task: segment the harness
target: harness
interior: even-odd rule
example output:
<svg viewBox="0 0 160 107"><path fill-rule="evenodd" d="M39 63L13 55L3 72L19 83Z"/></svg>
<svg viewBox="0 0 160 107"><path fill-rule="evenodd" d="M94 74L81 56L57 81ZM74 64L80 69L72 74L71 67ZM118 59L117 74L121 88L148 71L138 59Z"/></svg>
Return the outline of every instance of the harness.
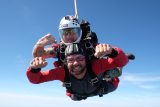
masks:
<svg viewBox="0 0 160 107"><path fill-rule="evenodd" d="M103 84L102 84L101 80L99 80L97 76L92 70L91 64L90 61L87 61L87 71L91 79L90 79L89 83L92 85L94 85L98 87L93 93L89 94L82 94L84 95L80 94L82 95L76 93L73 91L71 82L70 75L69 71L66 65L64 65L65 72L64 85L62 86L66 87L67 91L71 93L72 94L73 94L82 99L85 99L92 94L99 95L99 97L102 97L104 92Z"/></svg>

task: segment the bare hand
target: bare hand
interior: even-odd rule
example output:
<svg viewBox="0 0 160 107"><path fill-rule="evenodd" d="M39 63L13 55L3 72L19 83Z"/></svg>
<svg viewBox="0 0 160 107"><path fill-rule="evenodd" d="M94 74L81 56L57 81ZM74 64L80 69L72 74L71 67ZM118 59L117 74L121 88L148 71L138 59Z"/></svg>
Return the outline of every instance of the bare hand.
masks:
<svg viewBox="0 0 160 107"><path fill-rule="evenodd" d="M49 54L48 55L48 51L49 49L45 49L45 46L48 45L55 43L56 44L57 43L55 39L51 34L48 34L44 36L45 37L40 38L36 44L33 48L33 49L32 53L33 57L43 57L43 58L47 57L47 58L51 56L52 58L53 56ZM47 50L47 52L45 51Z"/></svg>
<svg viewBox="0 0 160 107"><path fill-rule="evenodd" d="M94 56L98 58L101 58L106 55L111 54L112 51L112 47L108 44L98 44L96 47Z"/></svg>
<svg viewBox="0 0 160 107"><path fill-rule="evenodd" d="M57 43L54 37L55 36L50 35L52 34L48 34L44 36L45 37L40 38L36 44L44 46L49 45L53 43Z"/></svg>
<svg viewBox="0 0 160 107"><path fill-rule="evenodd" d="M30 64L30 68L37 69L38 68L42 68L48 65L47 64L47 63L44 58L40 57L37 57L33 59Z"/></svg>

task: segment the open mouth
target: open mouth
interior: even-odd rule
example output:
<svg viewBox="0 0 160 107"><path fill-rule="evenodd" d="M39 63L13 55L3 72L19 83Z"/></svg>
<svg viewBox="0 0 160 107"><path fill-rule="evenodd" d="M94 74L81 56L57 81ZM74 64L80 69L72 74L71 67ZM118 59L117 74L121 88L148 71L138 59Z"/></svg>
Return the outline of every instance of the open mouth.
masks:
<svg viewBox="0 0 160 107"><path fill-rule="evenodd" d="M73 71L75 71L75 72L80 70L82 68L79 66L76 67L75 68L74 66Z"/></svg>

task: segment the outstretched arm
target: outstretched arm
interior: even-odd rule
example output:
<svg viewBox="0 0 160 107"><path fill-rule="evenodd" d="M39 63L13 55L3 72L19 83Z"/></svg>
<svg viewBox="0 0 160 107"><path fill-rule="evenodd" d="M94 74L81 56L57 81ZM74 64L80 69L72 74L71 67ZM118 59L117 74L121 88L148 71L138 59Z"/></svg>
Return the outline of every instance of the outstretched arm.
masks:
<svg viewBox="0 0 160 107"><path fill-rule="evenodd" d="M44 71L40 71L42 70L40 69L48 65L47 64L47 63L44 58L40 57L38 57L34 58L31 62L31 63L29 67L27 70L27 76L30 82L36 84L45 82L54 80L58 80L63 81L64 77L64 69L62 68L58 68Z"/></svg>
<svg viewBox="0 0 160 107"><path fill-rule="evenodd" d="M110 46L111 45L105 44L100 44L96 46L96 50L95 55L96 57L100 58L100 59L92 61L93 65L92 66L94 70L97 74L104 72L104 71L112 69L117 67L121 67L125 66L128 62L128 58L123 51L119 48ZM109 56L106 58L101 58L105 55ZM100 66L97 66L98 65ZM95 66L97 67L94 67Z"/></svg>

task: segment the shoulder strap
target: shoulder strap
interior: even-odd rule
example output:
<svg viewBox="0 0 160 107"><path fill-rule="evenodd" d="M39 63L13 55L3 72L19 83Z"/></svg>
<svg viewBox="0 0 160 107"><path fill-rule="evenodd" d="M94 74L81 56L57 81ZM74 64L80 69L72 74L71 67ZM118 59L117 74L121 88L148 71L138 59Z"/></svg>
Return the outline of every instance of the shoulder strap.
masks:
<svg viewBox="0 0 160 107"><path fill-rule="evenodd" d="M57 54L58 62L62 64L62 66L65 60L65 53L66 45L62 43L61 42L57 51Z"/></svg>
<svg viewBox="0 0 160 107"><path fill-rule="evenodd" d="M93 85L98 85L99 83L99 81L97 75L93 72L91 63L88 59L87 64L87 71L89 74L91 78L90 83Z"/></svg>
<svg viewBox="0 0 160 107"><path fill-rule="evenodd" d="M104 88L101 80L99 80L97 76L92 70L91 62L90 64L89 62L87 66L88 68L87 67L89 74L91 78L90 84L91 83L93 85L94 85L98 86L97 91L97 95L98 93L99 97L102 97L104 92Z"/></svg>
<svg viewBox="0 0 160 107"><path fill-rule="evenodd" d="M67 90L71 93L73 93L72 89L72 85L71 84L69 71L67 67L67 65L64 65L65 72L64 83L64 88L65 86Z"/></svg>

